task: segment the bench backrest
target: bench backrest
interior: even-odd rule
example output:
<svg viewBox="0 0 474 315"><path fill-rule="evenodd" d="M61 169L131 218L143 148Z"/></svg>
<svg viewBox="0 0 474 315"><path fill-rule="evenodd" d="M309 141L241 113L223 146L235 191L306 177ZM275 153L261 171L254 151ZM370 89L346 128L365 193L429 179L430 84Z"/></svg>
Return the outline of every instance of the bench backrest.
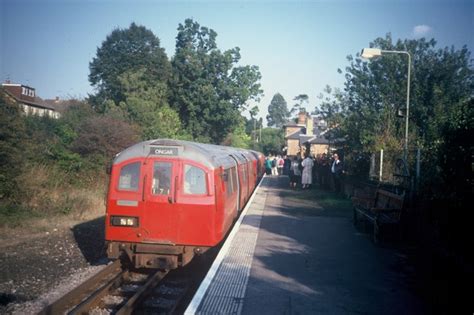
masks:
<svg viewBox="0 0 474 315"><path fill-rule="evenodd" d="M374 207L375 205L375 208L394 209L402 209L403 207L404 199L404 195L399 195L383 190L377 190L376 195Z"/></svg>

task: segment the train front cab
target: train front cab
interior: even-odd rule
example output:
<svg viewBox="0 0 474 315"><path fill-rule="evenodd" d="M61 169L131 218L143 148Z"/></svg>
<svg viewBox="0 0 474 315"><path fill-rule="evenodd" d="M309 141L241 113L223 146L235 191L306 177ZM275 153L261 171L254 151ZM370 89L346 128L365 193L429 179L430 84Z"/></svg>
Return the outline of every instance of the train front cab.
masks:
<svg viewBox="0 0 474 315"><path fill-rule="evenodd" d="M221 167L213 168L207 167L193 160L177 157L153 156L130 158L113 165L108 197L106 223L107 257L114 259L125 254L135 267L160 268L172 269L187 264L196 253L200 253L218 244L229 230L238 213L239 183L238 164L228 156L223 159Z"/></svg>
<svg viewBox="0 0 474 315"><path fill-rule="evenodd" d="M151 157L146 159L140 158L125 161L121 164L115 165L112 171L109 192L106 221L106 239L108 243L107 251L110 258L118 258L123 252L127 255L135 267L150 267L154 268L165 267L175 268L180 265L185 265L193 256L195 252L205 251L208 247L216 245L219 236L216 232L216 212L213 170L207 168L192 161L160 157Z"/></svg>

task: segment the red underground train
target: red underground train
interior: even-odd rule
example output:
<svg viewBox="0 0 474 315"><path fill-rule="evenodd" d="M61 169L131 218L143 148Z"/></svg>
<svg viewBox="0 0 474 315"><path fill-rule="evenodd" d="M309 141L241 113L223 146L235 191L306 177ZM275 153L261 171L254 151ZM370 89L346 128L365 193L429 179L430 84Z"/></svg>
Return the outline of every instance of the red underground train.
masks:
<svg viewBox="0 0 474 315"><path fill-rule="evenodd" d="M135 268L154 268L173 269L187 264L193 257L220 243L245 205L264 172L264 156L259 152L228 147L165 139L159 139L138 143L119 153L113 162L107 200L105 235L108 257L112 259L126 257Z"/></svg>

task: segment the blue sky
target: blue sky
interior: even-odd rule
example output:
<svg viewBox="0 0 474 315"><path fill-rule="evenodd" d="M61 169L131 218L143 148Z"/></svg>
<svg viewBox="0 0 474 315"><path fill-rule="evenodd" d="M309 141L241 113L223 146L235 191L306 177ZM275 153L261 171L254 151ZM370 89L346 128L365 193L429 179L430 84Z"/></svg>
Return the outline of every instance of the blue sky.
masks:
<svg viewBox="0 0 474 315"><path fill-rule="evenodd" d="M214 29L218 34L217 41L219 49L224 50L237 46L241 48L242 64L258 65L263 77L261 81L265 94L259 105L261 115L265 117L268 105L275 93L280 92L286 99L290 108L295 103L291 100L298 94L308 94L310 98L309 110L313 110L318 103L317 96L327 84L336 87L343 87L344 75L336 73L338 68L344 69L348 64L345 56L354 55L376 38L390 32L394 39L422 37L436 38L439 48L452 45L458 49L465 45L474 52L474 1L394 1L373 0L343 1L132 1L24 1L0 0L0 81L10 80L14 83L21 83L36 88L37 95L43 98L54 98L85 97L94 91L88 81L89 63L96 54L96 49L114 28L127 28L132 21L148 28L159 38L169 57L173 56L178 24L191 17L202 25Z"/></svg>

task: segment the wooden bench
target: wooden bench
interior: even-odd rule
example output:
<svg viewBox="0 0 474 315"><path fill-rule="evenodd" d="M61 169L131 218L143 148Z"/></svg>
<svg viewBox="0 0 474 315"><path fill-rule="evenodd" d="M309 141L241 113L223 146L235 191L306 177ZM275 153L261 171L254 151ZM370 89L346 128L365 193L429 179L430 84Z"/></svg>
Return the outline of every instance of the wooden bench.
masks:
<svg viewBox="0 0 474 315"><path fill-rule="evenodd" d="M382 189L377 189L374 196L371 196L366 194L356 193L352 198L353 207L354 225L357 225L359 221L359 217L373 224L373 240L376 244L379 239L379 234L382 226L389 225L396 227L399 237L401 232L400 224L401 216L404 205L405 196L396 194Z"/></svg>

